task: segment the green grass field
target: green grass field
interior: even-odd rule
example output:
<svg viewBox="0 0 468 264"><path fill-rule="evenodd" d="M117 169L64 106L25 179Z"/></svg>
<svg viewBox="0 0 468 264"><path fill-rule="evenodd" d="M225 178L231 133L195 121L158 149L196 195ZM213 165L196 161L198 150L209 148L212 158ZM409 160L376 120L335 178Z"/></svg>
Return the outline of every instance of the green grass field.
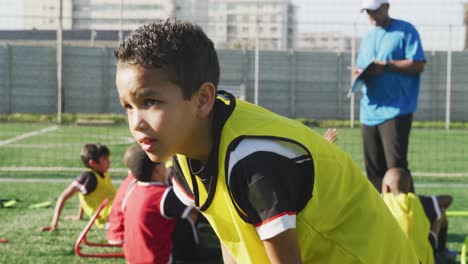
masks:
<svg viewBox="0 0 468 264"><path fill-rule="evenodd" d="M50 223L54 207L38 209L27 209L32 204L47 201L54 201L63 189L79 174L83 167L79 158L80 149L84 143L100 143L108 145L111 151L111 175L113 179L122 179L126 174L121 160L124 151L133 141L127 127L123 125L93 127L89 126L64 125L57 128L53 125L0 123L0 179L60 179L61 183L48 183L0 182L0 199L20 199L14 208L0 208L0 236L11 240L6 244L0 244L0 263L126 263L122 260L110 259L81 259L74 255L73 248L76 238L86 223L85 221L72 222L62 221L58 231L53 233L40 233L36 229ZM417 185L417 192L421 194L451 194L456 199L450 210L468 210L468 193L465 189L468 185L468 159L467 147L468 143L468 130L413 129L410 142L409 160L412 171L416 172L415 181ZM359 129L340 128L338 144L362 166L362 149ZM463 239L468 233L468 218L451 218L449 228L449 247L459 252ZM74 198L64 209L63 216L76 213L78 201ZM92 230L91 240L99 241L104 239L104 231ZM318 132L323 133L325 129L318 128ZM433 174L441 174L446 176L442 177Z"/></svg>
<svg viewBox="0 0 468 264"><path fill-rule="evenodd" d="M13 167L17 169L23 167L57 167L73 168L79 171L82 166L79 157L80 149L84 143L100 143L108 145L111 151L111 168L123 170L122 157L124 151L133 141L127 127L123 125L105 126L87 126L65 125L47 132L39 133L43 129L55 125L0 123L0 177L42 177L42 173L48 175L45 177L66 177L67 174L56 170L42 171L25 170L20 172L13 170L6 170L6 168ZM409 161L412 172L427 173L468 173L467 151L468 139L468 129L447 131L442 129L413 129L410 141ZM337 144L347 152L363 167L362 146L359 128L339 128L339 139ZM323 133L324 129L318 128L318 133ZM27 133L37 133L31 136ZM27 137L17 139L22 135Z"/></svg>
<svg viewBox="0 0 468 264"><path fill-rule="evenodd" d="M0 245L0 263L103 263L126 263L120 259L79 258L75 256L73 250L74 244L86 221L73 222L62 220L59 224L59 230L52 233L41 233L37 229L50 223L53 212L53 207L36 209L28 209L28 205L46 201L55 201L56 197L69 183L9 183L1 182L0 187L1 199L21 199L14 208L0 208L0 236L9 239L9 243ZM448 247L459 252L463 240L468 234L468 218L449 218L449 226ZM418 192L422 194L438 194L449 193L455 197L451 210L468 210L468 192L460 188L417 188ZM97 229L92 229L89 236L89 240L95 242L104 242L105 235L104 231ZM72 198L67 204L62 215L72 215L76 213L78 199ZM101 249L95 250L84 247L84 252L105 252Z"/></svg>
<svg viewBox="0 0 468 264"><path fill-rule="evenodd" d="M8 239L9 243L0 245L0 263L97 263L126 263L123 259L80 258L75 255L73 247L78 236L86 224L88 220L74 221L63 220L63 216L77 214L78 198L74 197L68 201L62 213L62 220L59 223L59 229L54 232L39 232L38 227L50 225L56 198L69 183L9 183L1 182L0 187L1 199L17 199L21 200L12 208L0 208L0 236ZM87 239L92 242L105 242L105 231L92 227ZM202 243L216 247L213 234L209 229L201 234ZM85 246L81 248L85 253L108 252L115 252L122 249L113 249L91 248ZM28 209L29 205L45 201L53 201L53 206L48 208ZM221 263L217 261L209 263Z"/></svg>

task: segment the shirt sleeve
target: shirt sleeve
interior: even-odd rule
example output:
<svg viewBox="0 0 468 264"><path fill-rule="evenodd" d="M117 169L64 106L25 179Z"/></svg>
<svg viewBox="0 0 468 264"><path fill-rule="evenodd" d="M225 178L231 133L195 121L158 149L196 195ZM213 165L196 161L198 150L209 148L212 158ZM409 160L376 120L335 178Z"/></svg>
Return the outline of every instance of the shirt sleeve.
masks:
<svg viewBox="0 0 468 264"><path fill-rule="evenodd" d="M85 195L92 192L96 189L97 183L97 181L93 172L89 171L85 171L72 182L73 186L77 187L83 195Z"/></svg>
<svg viewBox="0 0 468 264"><path fill-rule="evenodd" d="M311 197L313 184L313 164L310 156L304 155L292 155L284 156L283 153L277 153L269 151L257 151L241 159L233 166L229 178L229 187L233 197L241 212L240 215L243 220L255 226L260 237L263 240L273 237L289 229L295 229L296 225L296 214L305 207L306 204Z"/></svg>
<svg viewBox="0 0 468 264"><path fill-rule="evenodd" d="M187 206L180 201L177 197L172 187L168 187L161 201L161 214L165 217L170 219L179 217L181 218L185 218L189 215L188 214L192 209L192 207Z"/></svg>
<svg viewBox="0 0 468 264"><path fill-rule="evenodd" d="M409 25L405 35L405 58L410 60L417 61L426 61L426 60L420 37L418 32L414 26L410 24Z"/></svg>
<svg viewBox="0 0 468 264"><path fill-rule="evenodd" d="M361 69L364 69L370 62L374 60L375 53L375 48L370 44L374 43L375 35L375 33L372 29L371 31L366 34L366 35L362 40L360 44L360 47L355 66Z"/></svg>

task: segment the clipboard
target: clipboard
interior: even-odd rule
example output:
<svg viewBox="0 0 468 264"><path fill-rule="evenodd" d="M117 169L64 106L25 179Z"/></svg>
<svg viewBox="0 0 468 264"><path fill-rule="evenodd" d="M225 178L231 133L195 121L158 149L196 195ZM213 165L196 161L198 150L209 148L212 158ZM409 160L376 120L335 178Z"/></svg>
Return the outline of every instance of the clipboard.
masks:
<svg viewBox="0 0 468 264"><path fill-rule="evenodd" d="M351 95L353 93L358 89L364 84L364 79L363 77L368 70L370 69L373 64L374 60L372 60L363 68L365 69L361 69L360 73L353 79L352 83L347 95L347 97L348 99Z"/></svg>

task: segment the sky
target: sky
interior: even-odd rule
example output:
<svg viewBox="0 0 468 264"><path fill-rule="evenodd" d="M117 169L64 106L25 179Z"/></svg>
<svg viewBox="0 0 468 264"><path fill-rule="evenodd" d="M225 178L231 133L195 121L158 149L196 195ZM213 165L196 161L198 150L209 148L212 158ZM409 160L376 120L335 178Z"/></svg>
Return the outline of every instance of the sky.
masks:
<svg viewBox="0 0 468 264"><path fill-rule="evenodd" d="M13 17L18 14L22 14L23 10L22 5L22 1L18 0L0 0L0 29L6 29L4 28L15 29L22 29L24 23Z"/></svg>
<svg viewBox="0 0 468 264"><path fill-rule="evenodd" d="M415 25L421 36L423 44L425 50L447 50L449 46L454 50L459 50L463 49L465 34L463 24L463 3L467 2L468 0L390 0L390 16L408 21ZM298 26L299 32L317 32L330 31L341 32L351 37L354 33L357 37L362 37L371 27L369 22L365 13L360 13L360 6L361 0L289 0L298 7ZM17 20L11 18L14 14L18 14L22 12L21 0L0 0L0 28L21 29L22 25ZM452 25L451 32L448 25Z"/></svg>
<svg viewBox="0 0 468 264"><path fill-rule="evenodd" d="M459 50L463 48L464 42L463 11L463 4L468 0L390 0L390 10L389 12L391 17L405 20L415 25L421 36L423 44L425 50L444 50L448 49L450 43L452 50ZM290 0L298 7L299 32L334 31L338 31L351 36L355 31L357 36L363 36L371 27L366 13L360 13L360 8L361 0ZM452 25L451 38L449 32L450 32L449 25ZM356 29L353 28L353 22L356 23Z"/></svg>

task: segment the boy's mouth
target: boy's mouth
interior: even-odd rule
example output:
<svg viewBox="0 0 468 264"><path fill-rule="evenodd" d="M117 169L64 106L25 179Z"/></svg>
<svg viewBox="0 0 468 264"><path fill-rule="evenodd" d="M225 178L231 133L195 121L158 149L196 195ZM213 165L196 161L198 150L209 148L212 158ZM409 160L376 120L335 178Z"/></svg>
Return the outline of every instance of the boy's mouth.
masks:
<svg viewBox="0 0 468 264"><path fill-rule="evenodd" d="M149 152L153 149L156 142L156 141L157 140L153 139L147 137L143 137L145 138L140 138L138 141L141 147L144 151Z"/></svg>

